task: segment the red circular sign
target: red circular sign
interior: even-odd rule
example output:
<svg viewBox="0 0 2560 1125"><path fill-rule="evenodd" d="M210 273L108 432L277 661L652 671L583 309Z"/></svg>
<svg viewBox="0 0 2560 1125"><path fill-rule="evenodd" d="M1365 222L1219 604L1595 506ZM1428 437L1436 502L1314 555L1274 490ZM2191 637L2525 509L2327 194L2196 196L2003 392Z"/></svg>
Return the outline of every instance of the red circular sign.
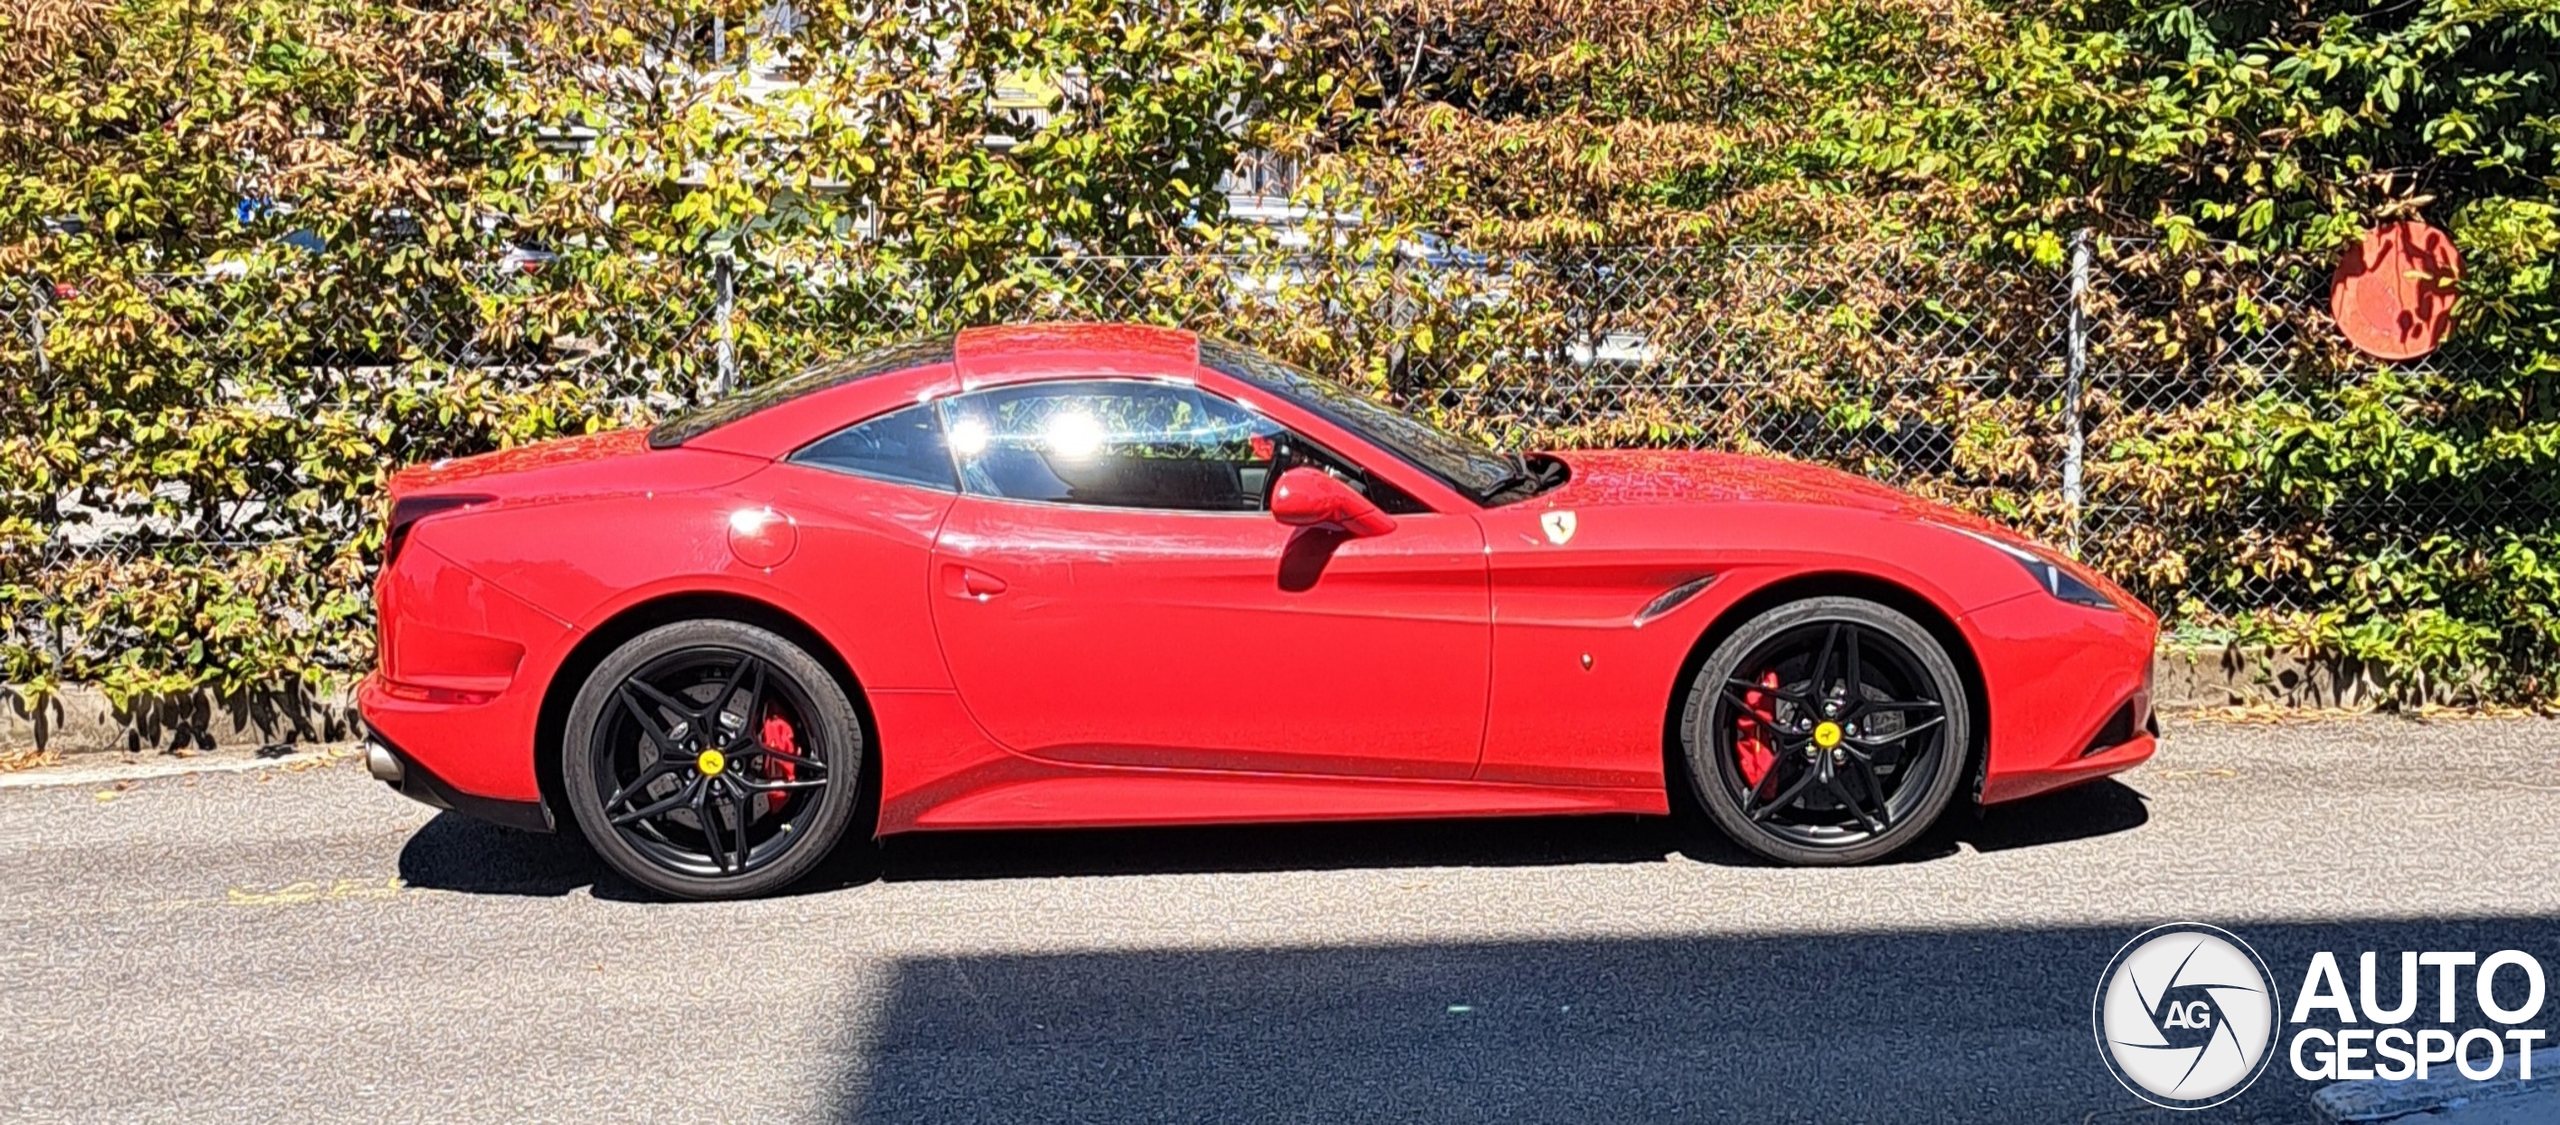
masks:
<svg viewBox="0 0 2560 1125"><path fill-rule="evenodd" d="M2412 220L2383 225L2346 249L2334 274L2331 310L2338 327L2355 348L2374 357L2395 361L2417 359L2439 347L2449 330L2455 294L2453 284L2462 277L2459 255L2447 234L2421 221Z"/></svg>

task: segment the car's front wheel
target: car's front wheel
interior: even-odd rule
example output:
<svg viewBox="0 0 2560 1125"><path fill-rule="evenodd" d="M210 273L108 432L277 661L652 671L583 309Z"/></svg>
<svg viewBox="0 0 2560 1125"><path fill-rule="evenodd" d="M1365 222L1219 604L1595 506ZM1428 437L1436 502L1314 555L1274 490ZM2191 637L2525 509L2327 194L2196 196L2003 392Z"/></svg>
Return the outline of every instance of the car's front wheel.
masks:
<svg viewBox="0 0 2560 1125"><path fill-rule="evenodd" d="M853 815L865 744L857 713L838 680L808 652L773 632L740 621L700 620L667 625L643 633L609 655L592 671L570 708L563 739L563 775L569 804L584 835L613 869L643 886L671 896L700 899L755 896L777 890L806 874L834 848Z"/></svg>
<svg viewBox="0 0 2560 1125"><path fill-rule="evenodd" d="M1795 865L1841 865L1877 859L1908 844L1942 816L1961 782L1974 725L1961 676L1941 643L1910 617L1888 606L1855 597L1818 597L1779 606L1744 624L1710 652L1688 694L1680 730L1691 779L1705 812L1730 838L1757 853Z"/></svg>

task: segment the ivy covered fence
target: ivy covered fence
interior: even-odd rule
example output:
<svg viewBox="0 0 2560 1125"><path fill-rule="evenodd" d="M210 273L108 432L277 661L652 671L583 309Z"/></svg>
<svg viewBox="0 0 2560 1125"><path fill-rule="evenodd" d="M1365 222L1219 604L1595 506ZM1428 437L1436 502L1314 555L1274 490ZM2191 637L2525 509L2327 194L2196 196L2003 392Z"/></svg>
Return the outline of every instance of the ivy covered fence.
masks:
<svg viewBox="0 0 2560 1125"><path fill-rule="evenodd" d="M2456 682L2480 697L2541 703L2560 695L2560 407L2559 13L2546 3L1979 3L1972 0L1770 0L1734 6L1394 0L804 3L63 0L0 11L0 677L26 689L93 681L115 693L337 679L364 667L382 476L403 463L630 423L864 342L963 323L1064 316L1146 319L1236 336L1447 423L1511 444L1720 446L1817 459L1892 481L2069 544L2144 594L2189 638L2255 640L2367 658L2401 684ZM2396 366L2356 356L2326 321L2324 285L2341 248L2373 224L2418 215L2451 231L2469 266L2448 348ZM1242 163L1289 168L1242 207L1218 182Z"/></svg>

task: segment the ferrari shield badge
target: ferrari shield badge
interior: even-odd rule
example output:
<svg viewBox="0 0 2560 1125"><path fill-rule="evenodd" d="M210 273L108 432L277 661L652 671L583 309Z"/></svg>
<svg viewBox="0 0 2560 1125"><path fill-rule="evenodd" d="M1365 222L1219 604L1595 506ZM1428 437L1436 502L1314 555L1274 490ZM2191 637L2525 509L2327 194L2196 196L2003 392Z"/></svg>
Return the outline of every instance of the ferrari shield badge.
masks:
<svg viewBox="0 0 2560 1125"><path fill-rule="evenodd" d="M1564 545L1574 536L1577 526L1576 513L1570 510L1555 510L1542 513L1540 520L1545 536L1552 545Z"/></svg>

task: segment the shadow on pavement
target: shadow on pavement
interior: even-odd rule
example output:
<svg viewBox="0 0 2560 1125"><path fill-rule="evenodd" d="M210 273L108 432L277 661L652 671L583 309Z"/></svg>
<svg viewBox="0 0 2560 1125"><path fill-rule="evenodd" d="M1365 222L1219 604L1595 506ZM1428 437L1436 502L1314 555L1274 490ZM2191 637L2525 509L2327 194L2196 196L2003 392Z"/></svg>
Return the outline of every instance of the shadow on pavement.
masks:
<svg viewBox="0 0 2560 1125"><path fill-rule="evenodd" d="M907 957L890 965L875 1019L851 1021L839 1049L848 1066L829 1109L839 1120L867 1122L1086 1120L1960 1122L2309 1122L2312 1091L2278 1054L2248 1090L2222 1106L2187 1114L2151 1108L2118 1085L2095 1054L2091 998L2109 958L2142 926L2023 930L1937 931L1435 945ZM2311 951L2441 949L2550 951L2555 918L2229 925L2270 963L2281 1005L2289 1005Z"/></svg>
<svg viewBox="0 0 2560 1125"><path fill-rule="evenodd" d="M1264 826L930 833L892 838L881 845L880 875L889 881L1417 867L1483 867L1660 862L1673 855L1716 865L1765 866L1767 862L1733 844L1689 810L1668 818L1616 816L1472 819ZM1954 855L1962 844L1984 852L2047 845L2129 831L2146 823L2149 815L2138 792L2112 779L1974 814L1959 811L1887 863L1922 862Z"/></svg>
<svg viewBox="0 0 2560 1125"><path fill-rule="evenodd" d="M496 895L560 896L607 879L619 884L574 829L557 834L526 832L477 821L452 812L440 813L419 829L403 846L398 862L400 879L412 887Z"/></svg>
<svg viewBox="0 0 2560 1125"><path fill-rule="evenodd" d="M2048 845L2130 831L2147 823L2149 816L2143 795L2115 779L2105 779L2063 791L1987 809L1978 819L1955 818L1954 836L1978 851L1989 852Z"/></svg>
<svg viewBox="0 0 2560 1125"><path fill-rule="evenodd" d="M1662 862L1675 855L1718 865L1762 865L1692 814L1669 818L1613 816L1481 819L1219 827L928 833L890 838L876 847L846 847L794 892L825 892L871 881L945 880L1418 867L1490 867ZM590 885L599 898L642 898L645 893L608 872L573 829L551 836L520 832L445 813L428 822L403 846L399 874L410 886L495 895L559 896ZM1951 856L1965 844L1984 852L2045 845L2130 831L2148 820L2141 796L2119 782L2108 780L1974 815L1960 811L1890 862L1925 862Z"/></svg>

